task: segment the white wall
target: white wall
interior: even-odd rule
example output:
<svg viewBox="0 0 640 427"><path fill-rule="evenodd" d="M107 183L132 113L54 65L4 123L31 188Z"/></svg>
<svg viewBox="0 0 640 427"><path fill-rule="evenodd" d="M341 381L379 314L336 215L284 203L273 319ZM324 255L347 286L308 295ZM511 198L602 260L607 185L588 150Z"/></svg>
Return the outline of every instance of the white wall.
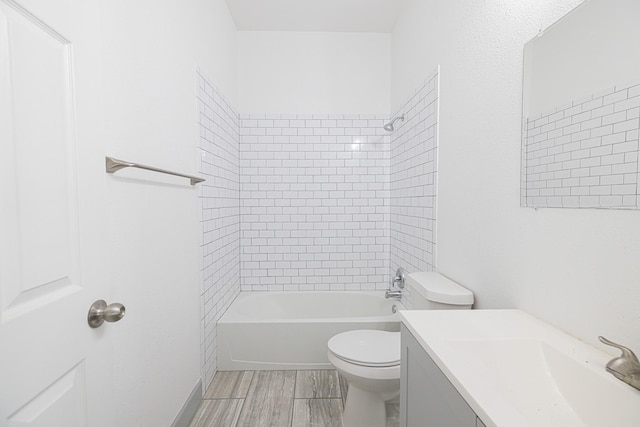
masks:
<svg viewBox="0 0 640 427"><path fill-rule="evenodd" d="M316 114L377 114L390 112L389 97L390 77L389 34L367 33L264 32L242 31L238 33L238 60L239 112L261 114L275 113Z"/></svg>
<svg viewBox="0 0 640 427"><path fill-rule="evenodd" d="M474 291L478 308L519 307L591 343L601 334L636 349L640 348L638 305L640 298L640 212L597 210L548 209L533 210L519 207L521 122L521 95L523 44L578 4L580 0L475 1L443 2L407 0L391 38L392 64L392 105L398 105L428 72L441 64L439 190L438 195L438 269Z"/></svg>
<svg viewBox="0 0 640 427"><path fill-rule="evenodd" d="M127 170L107 177L108 227L110 239L106 244L112 295L104 295L107 301L116 299L127 306L127 317L118 329L113 327L115 404L119 424L129 426L169 426L200 378L200 305L200 238L198 188L188 185L188 181L143 171ZM195 0L171 2L113 0L103 3L103 28L105 128L96 131L106 134L106 155L188 173L196 173L199 163L197 155L196 65L211 76L230 98L236 99L236 52L235 27L223 0Z"/></svg>
<svg viewBox="0 0 640 427"><path fill-rule="evenodd" d="M527 61L525 65L525 77L527 78L529 99L525 98L525 115L532 117L583 98L593 93L597 93L614 86L620 87L632 82L637 83L640 79L640 55L637 50L637 40L640 40L640 28L637 24L640 17L640 3L635 0L591 0L573 11L538 37L527 44Z"/></svg>

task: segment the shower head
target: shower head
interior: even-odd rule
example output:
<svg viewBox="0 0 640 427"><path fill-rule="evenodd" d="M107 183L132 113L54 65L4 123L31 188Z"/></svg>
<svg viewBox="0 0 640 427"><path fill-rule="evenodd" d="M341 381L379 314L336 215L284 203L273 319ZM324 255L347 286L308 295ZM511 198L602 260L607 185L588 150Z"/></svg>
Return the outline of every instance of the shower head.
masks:
<svg viewBox="0 0 640 427"><path fill-rule="evenodd" d="M394 130L394 123L398 120L404 121L405 118L404 115L401 115L394 118L388 123L384 125L384 130L391 132Z"/></svg>

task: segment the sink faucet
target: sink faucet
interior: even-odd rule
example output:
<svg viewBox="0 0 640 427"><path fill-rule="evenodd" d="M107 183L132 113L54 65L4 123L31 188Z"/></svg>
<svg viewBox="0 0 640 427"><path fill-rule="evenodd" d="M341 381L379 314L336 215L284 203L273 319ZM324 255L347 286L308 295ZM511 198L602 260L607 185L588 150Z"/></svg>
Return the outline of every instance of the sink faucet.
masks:
<svg viewBox="0 0 640 427"><path fill-rule="evenodd" d="M620 380L639 390L640 390L640 362L635 354L628 348L610 341L603 337L599 336L600 341L605 344L619 349L622 351L622 355L609 361L606 366L606 370Z"/></svg>

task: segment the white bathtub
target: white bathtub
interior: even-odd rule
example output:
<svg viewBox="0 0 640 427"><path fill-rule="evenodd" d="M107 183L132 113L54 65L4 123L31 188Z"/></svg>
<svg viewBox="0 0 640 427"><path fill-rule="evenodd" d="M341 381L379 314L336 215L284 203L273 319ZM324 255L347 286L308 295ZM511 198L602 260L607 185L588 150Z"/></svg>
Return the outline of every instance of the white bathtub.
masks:
<svg viewBox="0 0 640 427"><path fill-rule="evenodd" d="M381 292L241 292L217 324L217 369L221 371L232 370L271 370L330 369L331 365L327 358L327 342L330 337L344 331L356 329L371 329L399 331L399 320L392 310L394 303L399 309L403 308L396 300L386 300Z"/></svg>

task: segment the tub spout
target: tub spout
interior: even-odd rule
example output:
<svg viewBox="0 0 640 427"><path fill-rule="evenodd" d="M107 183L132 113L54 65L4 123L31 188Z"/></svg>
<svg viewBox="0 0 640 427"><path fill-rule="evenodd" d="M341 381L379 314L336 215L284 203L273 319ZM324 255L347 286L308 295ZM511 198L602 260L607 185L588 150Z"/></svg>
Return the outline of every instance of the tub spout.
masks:
<svg viewBox="0 0 640 427"><path fill-rule="evenodd" d="M402 296L402 291L400 290L396 290L388 289L385 293L385 298L391 298L400 299Z"/></svg>

